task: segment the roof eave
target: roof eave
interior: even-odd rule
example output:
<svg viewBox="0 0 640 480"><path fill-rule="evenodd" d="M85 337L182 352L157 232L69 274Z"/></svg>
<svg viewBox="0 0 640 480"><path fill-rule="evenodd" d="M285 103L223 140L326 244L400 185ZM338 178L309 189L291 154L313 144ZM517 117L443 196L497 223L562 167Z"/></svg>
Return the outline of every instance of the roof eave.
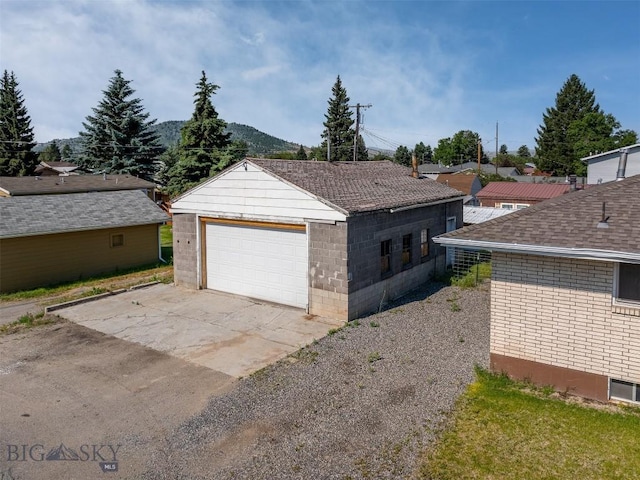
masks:
<svg viewBox="0 0 640 480"><path fill-rule="evenodd" d="M75 228L64 229L57 231L47 231L28 233L23 233L4 235L0 235L0 240L16 238L39 236L80 232L98 230L112 229L133 227L151 225L158 224L156 225L164 224L170 220L169 216L168 218L151 221L131 223L116 225L95 226L91 227Z"/></svg>
<svg viewBox="0 0 640 480"><path fill-rule="evenodd" d="M580 259L587 260L594 260L620 262L640 263L640 253L626 252L584 248L576 248L553 246L494 242L488 241L451 238L434 237L433 241L438 244L450 247L456 247L467 248L477 250L486 250L507 253L515 253Z"/></svg>

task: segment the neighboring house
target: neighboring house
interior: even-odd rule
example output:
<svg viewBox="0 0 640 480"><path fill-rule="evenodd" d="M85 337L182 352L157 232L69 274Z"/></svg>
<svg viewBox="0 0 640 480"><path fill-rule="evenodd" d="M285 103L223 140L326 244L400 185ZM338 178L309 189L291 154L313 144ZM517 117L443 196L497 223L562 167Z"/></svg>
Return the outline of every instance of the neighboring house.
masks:
<svg viewBox="0 0 640 480"><path fill-rule="evenodd" d="M569 184L570 180L569 176L554 176L546 175L548 176L538 175L516 175L511 177L517 182L528 183L558 184ZM575 177L578 188L584 188L587 180L586 177Z"/></svg>
<svg viewBox="0 0 640 480"><path fill-rule="evenodd" d="M429 178L435 180L439 174L452 173L455 171L453 167L445 166L438 164L426 163L418 165L418 171L421 177L425 178Z"/></svg>
<svg viewBox="0 0 640 480"><path fill-rule="evenodd" d="M110 192L77 193L64 195L31 195L0 198L0 291L8 292L39 287L86 278L99 274L157 262L160 256L159 226L169 218L156 204L140 191L118 191Z"/></svg>
<svg viewBox="0 0 640 480"><path fill-rule="evenodd" d="M490 182L477 194L477 198L480 202L480 206L510 209L519 209L528 207L535 204L564 194L570 191L571 187L569 184L533 184L513 182Z"/></svg>
<svg viewBox="0 0 640 480"><path fill-rule="evenodd" d="M505 215L514 212L514 209L508 209L489 207L470 206L466 205L463 208L463 223L465 226L485 222Z"/></svg>
<svg viewBox="0 0 640 480"><path fill-rule="evenodd" d="M101 175L38 176L8 177L0 177L0 197L31 195L38 195L61 194L105 191L142 190L149 198L154 199L155 184L151 182L129 175L111 175L103 174Z"/></svg>
<svg viewBox="0 0 640 480"><path fill-rule="evenodd" d="M79 167L73 163L61 161L55 162L47 162L41 161L39 165L34 169L34 175L39 176L59 176L76 175L78 174L73 172L79 168Z"/></svg>
<svg viewBox="0 0 640 480"><path fill-rule="evenodd" d="M464 204L473 204L476 200L476 194L482 189L482 185L477 175L472 173L457 173L455 174L441 174L436 177L436 182L446 185L459 191L465 194Z"/></svg>
<svg viewBox="0 0 640 480"><path fill-rule="evenodd" d="M431 237L462 226L462 193L429 179L413 178L411 169L388 161L352 162L329 162L245 159L172 201L174 252L174 279L176 284L192 288L208 288L307 309L309 313L347 320L378 310L385 303L417 287L445 268L446 250L433 246Z"/></svg>
<svg viewBox="0 0 640 480"><path fill-rule="evenodd" d="M640 144L636 144L626 147L598 154L580 159L587 164L587 183L591 185L609 182L617 179L619 170L622 167L621 173L623 178L640 174Z"/></svg>
<svg viewBox="0 0 640 480"><path fill-rule="evenodd" d="M640 240L640 209L632 202L640 197L640 174L619 182L614 182L561 196L489 222L464 228L436 238L435 242L451 248L490 250L492 254L490 358L492 369L520 379L527 379L539 385L553 385L556 389L603 401L614 399L640 402Z"/></svg>
<svg viewBox="0 0 640 480"><path fill-rule="evenodd" d="M440 174L452 173L469 172L478 172L478 163L476 162L467 161L461 164L449 166L444 166L436 164L424 164L417 166L421 176L434 179ZM514 167L499 167L497 173L504 177L510 177L519 175L518 170ZM484 164L480 163L480 170L486 174L495 174L496 170L495 165L488 163Z"/></svg>

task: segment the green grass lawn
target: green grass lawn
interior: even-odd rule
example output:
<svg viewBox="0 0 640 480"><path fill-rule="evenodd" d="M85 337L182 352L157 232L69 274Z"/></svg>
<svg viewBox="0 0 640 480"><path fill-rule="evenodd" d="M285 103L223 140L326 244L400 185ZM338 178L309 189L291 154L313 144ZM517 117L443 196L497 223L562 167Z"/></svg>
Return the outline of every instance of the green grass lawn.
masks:
<svg viewBox="0 0 640 480"><path fill-rule="evenodd" d="M640 479L640 408L604 406L580 403L550 396L547 390L532 390L529 386L512 382L508 378L477 369L477 379L458 402L451 424L435 447L424 454L417 477L424 480L495 479L598 479Z"/></svg>

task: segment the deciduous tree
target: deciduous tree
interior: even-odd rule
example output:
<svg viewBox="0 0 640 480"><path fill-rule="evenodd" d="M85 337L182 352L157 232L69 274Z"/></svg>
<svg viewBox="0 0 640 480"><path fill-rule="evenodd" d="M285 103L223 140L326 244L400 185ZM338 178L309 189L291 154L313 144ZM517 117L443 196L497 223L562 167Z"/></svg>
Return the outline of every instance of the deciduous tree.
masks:
<svg viewBox="0 0 640 480"><path fill-rule="evenodd" d="M433 156L434 160L449 165L454 165L462 163L469 160L473 161L477 160L477 155L478 145L480 142L481 148L481 160L486 163L487 159L482 146L479 134L468 130L461 130L451 138L440 139L437 146L434 151Z"/></svg>
<svg viewBox="0 0 640 480"><path fill-rule="evenodd" d="M111 78L107 89L103 91L104 97L93 110L94 114L86 117L86 122L83 122L84 131L80 132L84 148L84 154L79 163L81 167L94 171L118 174L128 174L151 179L157 167L157 160L163 149L158 141L158 136L152 128L156 120L149 120L149 113L145 112L141 99L132 97L135 91L131 86L131 80L125 80L120 70L115 70L115 76Z"/></svg>
<svg viewBox="0 0 640 480"><path fill-rule="evenodd" d="M32 150L35 145L33 129L31 125L31 120L26 107L14 73L4 70L0 83L0 176L20 176L30 174L38 163L37 154Z"/></svg>

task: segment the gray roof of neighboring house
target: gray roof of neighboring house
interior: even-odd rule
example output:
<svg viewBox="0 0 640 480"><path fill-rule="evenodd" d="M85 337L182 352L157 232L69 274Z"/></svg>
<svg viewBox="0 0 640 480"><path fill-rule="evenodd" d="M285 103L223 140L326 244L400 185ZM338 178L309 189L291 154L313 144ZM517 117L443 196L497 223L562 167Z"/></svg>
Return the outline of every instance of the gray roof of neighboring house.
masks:
<svg viewBox="0 0 640 480"><path fill-rule="evenodd" d="M40 195L0 198L0 238L9 238L110 228L162 223L170 219L161 209L140 190L127 191L83 193L60 195Z"/></svg>
<svg viewBox="0 0 640 480"><path fill-rule="evenodd" d="M463 199L461 192L433 180L411 177L411 168L387 161L339 162L259 159L247 159L247 161L351 214L389 209L395 209L445 200Z"/></svg>
<svg viewBox="0 0 640 480"><path fill-rule="evenodd" d="M468 224L476 224L488 221L517 211L514 209L507 209L490 207L468 206L463 206L463 223Z"/></svg>
<svg viewBox="0 0 640 480"><path fill-rule="evenodd" d="M435 238L435 242L447 245L491 250L571 257L640 262L640 209L637 202L640 197L640 174L618 182L612 182L559 196L499 218L448 233ZM608 228L597 228L602 216L604 202Z"/></svg>
<svg viewBox="0 0 640 480"><path fill-rule="evenodd" d="M72 175L68 176L46 176L0 177L0 189L10 196L29 195L81 193L82 192L145 189L154 189L156 184L130 175Z"/></svg>

